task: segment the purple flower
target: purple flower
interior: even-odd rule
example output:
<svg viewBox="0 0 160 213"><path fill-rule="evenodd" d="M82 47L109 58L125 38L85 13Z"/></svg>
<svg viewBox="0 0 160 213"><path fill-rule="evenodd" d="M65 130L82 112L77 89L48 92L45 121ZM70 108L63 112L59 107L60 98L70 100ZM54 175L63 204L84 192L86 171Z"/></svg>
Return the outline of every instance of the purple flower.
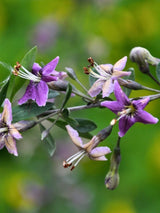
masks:
<svg viewBox="0 0 160 213"><path fill-rule="evenodd" d="M55 69L58 63L59 59L59 57L57 57L54 59L42 68L38 63L34 63L32 69L32 73L27 70L22 66L20 65L17 69L17 67L14 68L18 70L14 70L14 74L26 79L30 80L30 81L29 85L28 85L25 93L22 98L18 101L19 106L20 105L26 102L30 99L35 100L39 107L40 106L45 106L48 96L48 91L49 91L48 87L47 82L55 81L59 79L62 79L67 76L65 72L59 72L55 71Z"/></svg>
<svg viewBox="0 0 160 213"><path fill-rule="evenodd" d="M79 150L80 151L70 157L65 161L63 163L64 168L68 168L68 167L72 166L71 169L72 170L76 167L82 158L86 155L91 159L94 160L101 161L105 161L107 160L105 156L107 154L111 152L109 147L108 149L107 145L106 147L96 147L98 144L100 142L98 137L96 136L93 137L88 143L84 144L83 144L82 140L79 136L78 132L75 130L69 125L67 125L66 128L70 137L71 137L72 142L78 147ZM74 164L72 163L75 162Z"/></svg>
<svg viewBox="0 0 160 213"><path fill-rule="evenodd" d="M101 91L102 89L102 94L103 98L106 97L107 97L113 92L114 84L114 80L124 76L128 76L132 73L130 72L121 71L124 69L127 61L127 56L125 56L113 65L111 64L107 64L97 65L94 61L93 66L97 72L97 73L90 69L89 71L90 75L98 79L95 82L89 90L88 93L91 97L94 97L98 95Z"/></svg>
<svg viewBox="0 0 160 213"><path fill-rule="evenodd" d="M5 99L4 104L4 108L0 118L0 149L2 149L5 145L9 153L16 155L14 156L18 156L16 145L16 143L15 139L21 139L22 137L21 135L15 127L11 124L12 118L12 113L11 104L9 100L7 99Z"/></svg>
<svg viewBox="0 0 160 213"><path fill-rule="evenodd" d="M119 120L119 136L122 137L125 135L125 134L134 123L139 122L146 124L154 124L158 122L158 119L154 117L149 113L143 110L150 100L149 97L141 99L131 101L122 90L117 80L114 83L114 93L117 100L118 101L105 101L101 103L101 106L104 106L108 108L113 112L118 115L118 118L112 121L113 123Z"/></svg>

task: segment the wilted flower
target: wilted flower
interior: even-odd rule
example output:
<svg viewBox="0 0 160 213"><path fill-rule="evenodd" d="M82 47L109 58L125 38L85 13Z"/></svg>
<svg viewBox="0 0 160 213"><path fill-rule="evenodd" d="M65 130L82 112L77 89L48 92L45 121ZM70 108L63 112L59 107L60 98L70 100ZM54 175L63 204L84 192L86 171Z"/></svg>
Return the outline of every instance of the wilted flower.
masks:
<svg viewBox="0 0 160 213"><path fill-rule="evenodd" d="M38 63L34 63L32 68L32 72L30 72L24 68L24 67L19 64L18 63L16 67L15 65L15 70L12 72L16 75L17 75L22 78L30 80L30 82L27 88L25 93L22 98L18 101L19 106L20 105L26 102L30 99L35 100L39 107L40 106L45 106L48 96L48 91L49 91L47 83L53 81L55 81L59 79L63 79L66 74L65 72L59 72L55 71L55 69L58 63L59 59L59 57L57 57L54 59L42 68Z"/></svg>
<svg viewBox="0 0 160 213"><path fill-rule="evenodd" d="M123 70L125 66L127 61L127 57L125 56L114 64L115 65L109 64L105 64L99 65L94 62L92 58L91 65L92 66L95 68L96 72L95 72L91 69L88 70L89 74L93 77L99 79L95 81L95 82L89 90L88 93L91 97L94 97L98 95L101 91L102 89L102 94L103 98L108 96L113 92L114 84L114 80L124 76L128 76L132 73L130 72L121 71Z"/></svg>
<svg viewBox="0 0 160 213"><path fill-rule="evenodd" d="M4 104L4 108L0 118L0 149L2 149L5 145L9 153L16 155L14 156L18 156L16 145L16 143L15 139L21 139L22 137L21 135L11 122L12 120L12 113L11 104L9 100L7 99L5 99Z"/></svg>
<svg viewBox="0 0 160 213"><path fill-rule="evenodd" d="M84 144L83 144L82 140L79 136L78 132L75 130L69 125L66 126L69 135L71 138L73 143L78 147L79 150L80 151L70 157L65 161L63 163L64 168L68 168L68 167L72 166L71 169L72 170L76 167L82 158L86 155L91 159L93 160L104 161L108 159L104 156L107 154L111 152L109 147L105 146L106 147L96 147L101 140L98 136L93 136L93 137L88 143ZM72 163L75 162L74 164Z"/></svg>
<svg viewBox="0 0 160 213"><path fill-rule="evenodd" d="M113 120L112 119L112 124L119 120L119 136L122 137L125 135L125 134L134 123L139 122L146 124L154 124L158 122L158 119L154 117L149 113L143 110L148 103L149 103L150 99L149 97L141 99L131 101L122 90L117 80L114 83L114 93L117 100L118 101L105 101L101 103L101 106L104 106L108 108L113 112L118 115L118 118Z"/></svg>

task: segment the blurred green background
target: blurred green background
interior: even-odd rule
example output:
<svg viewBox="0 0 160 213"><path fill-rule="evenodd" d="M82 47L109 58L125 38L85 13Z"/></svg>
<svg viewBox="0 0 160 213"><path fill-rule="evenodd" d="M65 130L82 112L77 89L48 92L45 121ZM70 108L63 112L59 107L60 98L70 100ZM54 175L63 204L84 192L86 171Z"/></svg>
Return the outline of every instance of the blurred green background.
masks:
<svg viewBox="0 0 160 213"><path fill-rule="evenodd" d="M23 134L24 139L17 143L19 154L18 158L11 155L4 149L0 151L0 212L33 213L51 212L58 213L77 213L81 212L94 213L156 213L160 212L160 200L159 196L160 186L160 141L159 124L153 125L136 124L129 131L123 139L121 143L122 158L120 168L120 184L116 190L110 191L105 188L104 179L109 167L109 162L95 162L85 158L73 172L62 168L62 161L72 154L76 149L64 131L54 127L52 133L56 139L57 147L55 155L50 158L40 138L40 132L37 127ZM87 58L91 56L99 63L114 63L119 59L126 55L128 56L131 49L136 46L142 46L146 48L155 56L160 57L159 49L160 25L160 0L138 0L58 0L0 0L0 60L14 65L16 61L20 61L26 52L34 45L38 45L38 53L37 62L43 61L47 63L59 54L60 58L57 70L62 71L67 66L75 69L79 78L89 89L88 77L83 74L83 67L88 64ZM107 109L101 110L93 109L72 114L76 117L90 118L96 122L98 127L93 133L94 134L108 125L113 116ZM158 88L149 78L140 73L135 65L128 60L126 68L133 66L136 70L136 80L145 85ZM146 108L155 116L159 118L159 101L155 101ZM106 144L113 149L117 138L117 126L110 137L102 144ZM79 99L73 97L70 105L84 104ZM151 94L142 91L140 92L133 92L132 96ZM1 79L6 74L0 71Z"/></svg>

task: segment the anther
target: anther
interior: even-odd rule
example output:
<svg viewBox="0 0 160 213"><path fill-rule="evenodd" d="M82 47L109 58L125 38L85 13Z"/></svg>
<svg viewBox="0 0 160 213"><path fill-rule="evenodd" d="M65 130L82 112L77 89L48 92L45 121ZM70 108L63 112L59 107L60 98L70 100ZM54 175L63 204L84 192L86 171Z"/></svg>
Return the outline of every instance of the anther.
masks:
<svg viewBox="0 0 160 213"><path fill-rule="evenodd" d="M88 60L88 62L92 65L90 66L94 66L94 62L93 58L89 57Z"/></svg>
<svg viewBox="0 0 160 213"><path fill-rule="evenodd" d="M84 73L88 75L90 73L88 68L87 67L83 67Z"/></svg>

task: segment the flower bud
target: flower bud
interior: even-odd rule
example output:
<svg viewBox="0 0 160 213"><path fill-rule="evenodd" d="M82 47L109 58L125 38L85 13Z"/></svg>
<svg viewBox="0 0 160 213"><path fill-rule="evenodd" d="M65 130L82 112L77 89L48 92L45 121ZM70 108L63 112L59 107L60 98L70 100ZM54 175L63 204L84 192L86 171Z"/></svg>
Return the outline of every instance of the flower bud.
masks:
<svg viewBox="0 0 160 213"><path fill-rule="evenodd" d="M105 178L105 182L106 188L110 190L114 190L119 184L119 173L118 172L110 171L109 171Z"/></svg>
<svg viewBox="0 0 160 213"><path fill-rule="evenodd" d="M68 76L74 80L78 79L77 78L77 77L73 69L68 67L65 67L65 68L67 72Z"/></svg>
<svg viewBox="0 0 160 213"><path fill-rule="evenodd" d="M60 80L56 80L58 81L52 81L48 83L49 88L53 90L62 91L66 91L68 84L68 82L66 81Z"/></svg>
<svg viewBox="0 0 160 213"><path fill-rule="evenodd" d="M96 135L97 137L98 139L99 137L99 142L100 142L104 140L111 134L113 126L111 125L109 125L109 126L102 130Z"/></svg>
<svg viewBox="0 0 160 213"><path fill-rule="evenodd" d="M153 57L148 50L142 47L136 47L132 49L130 53L130 59L134 62L138 64L139 66L140 71L142 71L144 73L148 73L149 71L149 65L147 64L150 64L154 66L156 66L160 61L160 59Z"/></svg>
<svg viewBox="0 0 160 213"><path fill-rule="evenodd" d="M23 132L35 126L36 124L36 122L34 121L30 121L32 120L28 121L30 120L24 120L17 122L13 124L16 129L21 132Z"/></svg>
<svg viewBox="0 0 160 213"><path fill-rule="evenodd" d="M118 81L120 85L125 87L129 89L138 90L144 89L142 88L144 87L140 84L136 82L135 81L122 79L120 79L122 78L118 79Z"/></svg>
<svg viewBox="0 0 160 213"><path fill-rule="evenodd" d="M120 145L120 138L118 138L117 146L114 149L114 151L111 157L110 169L105 178L105 184L108 189L111 190L115 189L119 184L119 175L118 171L121 159L120 150L119 143Z"/></svg>

